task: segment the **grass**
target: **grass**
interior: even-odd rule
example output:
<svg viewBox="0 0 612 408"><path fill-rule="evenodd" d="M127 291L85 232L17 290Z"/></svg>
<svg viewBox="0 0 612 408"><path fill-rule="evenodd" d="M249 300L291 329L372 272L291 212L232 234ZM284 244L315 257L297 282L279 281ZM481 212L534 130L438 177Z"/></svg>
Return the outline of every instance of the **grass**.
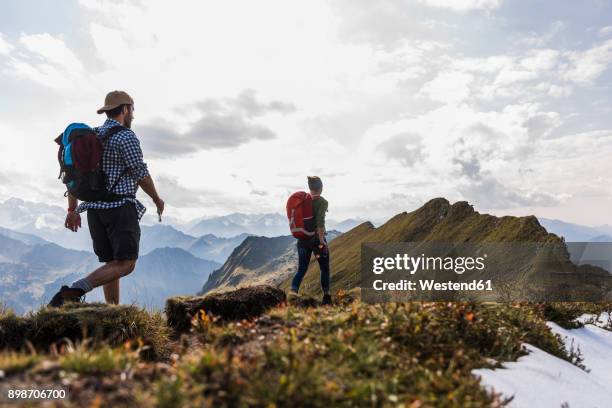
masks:
<svg viewBox="0 0 612 408"><path fill-rule="evenodd" d="M66 371L81 374L101 375L116 371L123 371L134 366L138 359L139 354L139 349L134 350L129 342L122 348L112 348L108 346L103 346L98 349L93 349L88 346L87 341L74 346L70 344L67 348L65 354L61 355L59 361L62 368Z"/></svg>
<svg viewBox="0 0 612 408"><path fill-rule="evenodd" d="M34 367L37 363L41 361L42 357L34 353L20 353L12 351L10 352L0 353L0 371L4 373L5 376L9 376L26 371Z"/></svg>
<svg viewBox="0 0 612 408"><path fill-rule="evenodd" d="M543 305L543 316L547 319L555 322L566 329L572 329L584 326L584 324L576 321L577 318L584 314L598 315L604 312L612 313L612 303L608 302L597 303L581 302L551 302ZM612 321L607 324L609 330L612 330Z"/></svg>
<svg viewBox="0 0 612 408"><path fill-rule="evenodd" d="M181 359L174 378L158 380L155 394L160 406L355 406L389 406L398 404L443 407L503 405L504 401L481 388L478 380L470 374L473 368L497 366L498 362L513 360L524 354L522 343L527 342L568 361L574 359L546 326L542 308L536 305L490 305L463 303L413 303L368 306L356 303L351 305L312 309L288 307L275 309L257 320L222 324L204 314L194 321L196 329L193 335L200 336L203 346Z"/></svg>
<svg viewBox="0 0 612 408"><path fill-rule="evenodd" d="M214 293L198 297L183 296L170 298L166 302L165 310L167 317L168 324L177 333L188 331L191 326L192 318L202 311L214 315L220 319L228 321L255 318L270 309L286 302L286 294L281 290L269 285L257 285L226 292Z"/></svg>
<svg viewBox="0 0 612 408"><path fill-rule="evenodd" d="M567 351L560 339L547 328L546 321L552 318L568 322L579 315L603 310L608 306L592 304L503 304L418 302L395 304L368 305L352 301L353 292L339 294L340 302L336 306L308 308L285 306L277 307L252 320L228 321L200 310L192 319L192 330L173 343L164 337L165 347L176 353L163 363L144 359L140 349L148 345L143 341L132 340L114 346L104 341L65 342L56 356L21 352L0 353L0 369L7 373L7 380L17 383L34 378L41 382L54 383L60 378L73 381L70 403L74 406L88 406L98 402L114 406L131 405L164 407L217 406L307 406L311 407L350 406L492 407L505 405L508 401L485 390L471 373L474 368L497 367L503 362L515 360L525 353L522 344L529 343L551 354L580 366L580 356L577 350ZM47 373L38 370L44 358L54 361L56 368ZM102 381L105 385L104 395L94 392ZM149 321L156 321L155 315L149 315Z"/></svg>
<svg viewBox="0 0 612 408"><path fill-rule="evenodd" d="M44 308L23 316L16 316L12 311L0 316L0 349L23 350L30 346L39 351L46 352L51 348L60 346L69 342L77 342L85 339L94 345L101 344L108 345L112 347L121 345L127 341L139 339L148 347L142 351L149 358L164 358L167 354L167 337L168 331L165 323L165 319L161 313L149 313L135 306L113 306L102 304L80 304L74 303L57 309L49 308Z"/></svg>

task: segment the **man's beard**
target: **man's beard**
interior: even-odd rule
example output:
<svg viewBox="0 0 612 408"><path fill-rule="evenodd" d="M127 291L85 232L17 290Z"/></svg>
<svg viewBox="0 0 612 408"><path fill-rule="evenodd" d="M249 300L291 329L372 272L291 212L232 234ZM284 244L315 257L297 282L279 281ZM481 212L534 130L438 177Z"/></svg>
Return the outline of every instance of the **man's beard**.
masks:
<svg viewBox="0 0 612 408"><path fill-rule="evenodd" d="M124 126L131 129L131 126L133 118L130 116L124 118Z"/></svg>

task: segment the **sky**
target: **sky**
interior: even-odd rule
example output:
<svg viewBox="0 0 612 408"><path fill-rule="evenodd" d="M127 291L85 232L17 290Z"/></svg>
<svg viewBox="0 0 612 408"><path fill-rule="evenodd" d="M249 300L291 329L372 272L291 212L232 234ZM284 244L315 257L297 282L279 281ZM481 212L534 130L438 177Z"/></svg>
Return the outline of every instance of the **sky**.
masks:
<svg viewBox="0 0 612 408"><path fill-rule="evenodd" d="M147 163L170 216L183 219L232 213L281 212L290 193L306 188L306 175L321 175L332 218L384 219L402 211L411 211L434 197L469 201L478 211L502 215L533 215L589 225L612 224L612 2L600 0L420 0L200 1L4 0L0 8L0 200L15 197L65 206L53 139L71 122L84 122L97 127L105 118L96 114L108 90L125 89L135 100L134 130L140 140Z"/></svg>

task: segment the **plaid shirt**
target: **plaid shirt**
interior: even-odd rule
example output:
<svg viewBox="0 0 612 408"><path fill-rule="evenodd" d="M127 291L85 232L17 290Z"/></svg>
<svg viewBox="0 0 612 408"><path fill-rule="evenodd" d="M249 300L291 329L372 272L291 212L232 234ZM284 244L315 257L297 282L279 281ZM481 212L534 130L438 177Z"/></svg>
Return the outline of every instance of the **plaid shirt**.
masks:
<svg viewBox="0 0 612 408"><path fill-rule="evenodd" d="M109 138L105 144L102 162L102 170L106 177L107 189L110 189L122 172L127 169L126 173L117 184L112 192L121 195L130 195L135 197L138 187L137 182L149 175L146 163L143 162L143 156L139 141L132 130L126 129L118 132ZM119 207L128 202L134 202L140 220L146 211L144 205L134 198L129 197L113 202L82 202L76 210L80 213L90 209L110 209ZM107 130L114 126L121 125L116 120L108 118L102 126L93 129L102 136Z"/></svg>

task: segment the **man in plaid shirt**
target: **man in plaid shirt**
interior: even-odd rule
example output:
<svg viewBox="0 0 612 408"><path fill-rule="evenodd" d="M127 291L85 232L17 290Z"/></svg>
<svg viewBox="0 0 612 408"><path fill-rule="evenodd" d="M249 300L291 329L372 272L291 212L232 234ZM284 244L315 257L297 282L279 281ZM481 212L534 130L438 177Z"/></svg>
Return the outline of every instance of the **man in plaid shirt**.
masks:
<svg viewBox="0 0 612 408"><path fill-rule="evenodd" d="M110 129L119 126L125 127L112 135L105 141L102 162L102 170L106 177L107 189L123 198L115 201L82 202L79 206L76 198L68 195L68 212L65 223L65 227L75 232L81 227L80 213L87 211L87 219L95 253L104 265L92 272L88 276L73 283L70 287L64 285L50 302L50 306L60 306L66 302L80 299L95 287L103 286L106 302L115 304L119 303L119 279L129 274L134 270L139 250L140 230L139 221L147 209L135 198L139 186L151 197L157 208L160 218L164 208L164 201L159 197L152 179L144 162L140 144L134 132L130 129L133 118L134 106L133 100L126 92L114 91L107 94L104 106L98 110L98 114L105 113L107 118L104 124L95 130L101 136Z"/></svg>

